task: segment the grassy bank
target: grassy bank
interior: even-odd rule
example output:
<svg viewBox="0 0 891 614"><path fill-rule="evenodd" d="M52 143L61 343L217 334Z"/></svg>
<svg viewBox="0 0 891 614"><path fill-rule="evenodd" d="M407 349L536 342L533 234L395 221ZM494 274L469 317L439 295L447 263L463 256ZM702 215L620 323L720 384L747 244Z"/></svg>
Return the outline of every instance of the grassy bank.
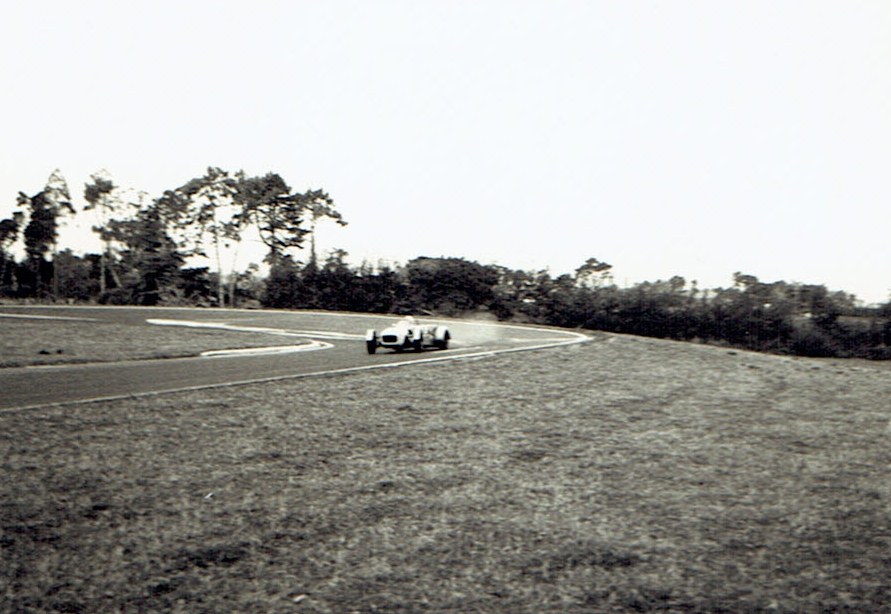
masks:
<svg viewBox="0 0 891 614"><path fill-rule="evenodd" d="M0 598L6 611L354 612L838 611L891 612L891 531L888 430L891 372L864 364L786 358L647 339L601 335L588 345L453 363L0 415L2 472Z"/></svg>
<svg viewBox="0 0 891 614"><path fill-rule="evenodd" d="M37 320L0 318L0 368L17 366L185 357L198 355L202 351L301 343L297 339L213 329L197 329L182 327L127 325L96 321L83 321L44 319Z"/></svg>

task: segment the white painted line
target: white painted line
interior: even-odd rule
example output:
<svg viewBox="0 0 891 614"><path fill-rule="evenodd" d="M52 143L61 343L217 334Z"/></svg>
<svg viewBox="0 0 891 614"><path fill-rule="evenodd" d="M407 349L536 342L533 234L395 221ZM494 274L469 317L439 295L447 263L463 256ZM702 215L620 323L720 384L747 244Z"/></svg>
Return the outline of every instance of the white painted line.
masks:
<svg viewBox="0 0 891 614"><path fill-rule="evenodd" d="M274 355L301 352L313 351L333 348L333 344L314 340L307 343L298 345L276 346L222 350L214 350L202 352L200 357L221 357L251 355Z"/></svg>
<svg viewBox="0 0 891 614"><path fill-rule="evenodd" d="M476 346L462 347L451 347L445 350L433 350L438 354L450 352L467 351L481 349L483 346Z"/></svg>
<svg viewBox="0 0 891 614"><path fill-rule="evenodd" d="M290 332L292 332L296 335L317 338L348 340L364 340L365 338L364 334L343 333L328 331L317 331L295 330Z"/></svg>
<svg viewBox="0 0 891 614"><path fill-rule="evenodd" d="M172 326L176 326L194 328L206 328L240 332L248 332L270 334L285 336L302 336L280 329L258 327L240 326L220 322L208 321L159 319L150 318L145 321L151 325Z"/></svg>
<svg viewBox="0 0 891 614"><path fill-rule="evenodd" d="M107 362L87 363L79 363L74 362L70 363L39 364L35 365L24 365L20 367L12 367L14 368L18 368L30 370L62 370L70 368L93 364L107 365Z"/></svg>
<svg viewBox="0 0 891 614"><path fill-rule="evenodd" d="M280 329L235 325L222 322L206 322L187 320L147 319L148 324L167 326L178 326L194 328L209 328L221 330L267 334L295 337L309 337L309 336L333 339L357 339L362 337L358 335L332 334L314 331L291 331ZM298 345L256 347L221 350L212 350L203 352L199 355L204 358L252 355L273 355L329 349L335 347L329 343L313 339L306 343Z"/></svg>
<svg viewBox="0 0 891 614"><path fill-rule="evenodd" d="M248 326L231 324L223 322L161 319L146 319L148 324L167 326L178 326L194 328L207 328L239 332L259 333L293 337L307 337L338 340L363 340L365 335L320 331L291 330L285 329Z"/></svg>
<svg viewBox="0 0 891 614"><path fill-rule="evenodd" d="M554 337L550 338L539 338L534 340L537 342L544 342L548 343L553 342L561 342L566 340L565 337ZM514 338L510 338L505 340L514 343L520 343L527 342L530 340L516 337Z"/></svg>

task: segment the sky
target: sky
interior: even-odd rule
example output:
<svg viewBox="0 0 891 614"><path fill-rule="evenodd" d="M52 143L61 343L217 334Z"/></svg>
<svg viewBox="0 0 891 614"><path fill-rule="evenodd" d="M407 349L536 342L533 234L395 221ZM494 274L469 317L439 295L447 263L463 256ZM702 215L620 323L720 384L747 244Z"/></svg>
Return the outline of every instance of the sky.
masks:
<svg viewBox="0 0 891 614"><path fill-rule="evenodd" d="M866 303L887 301L891 288L891 2L877 1L678 1L512 0L151 1L147 2L5 0L0 11L0 218L11 215L18 192L39 193L54 168L62 171L80 208L89 175L105 168L120 186L159 195L214 167L256 175L277 171L295 190L326 189L349 225L324 224L318 231L319 249L346 249L352 262L405 262L419 256L451 256L518 269L570 273L592 256L613 265L613 279L621 286L680 275L704 288L729 287L736 271L771 280L820 284L854 294ZM86 217L67 226L61 242L79 252L99 246ZM259 262L264 252L256 242L241 257Z"/></svg>

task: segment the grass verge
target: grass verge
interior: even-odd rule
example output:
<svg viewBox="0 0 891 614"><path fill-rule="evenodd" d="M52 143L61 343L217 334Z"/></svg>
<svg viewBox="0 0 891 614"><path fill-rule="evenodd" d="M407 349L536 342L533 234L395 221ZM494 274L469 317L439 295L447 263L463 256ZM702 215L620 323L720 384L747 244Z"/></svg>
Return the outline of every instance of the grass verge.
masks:
<svg viewBox="0 0 891 614"><path fill-rule="evenodd" d="M185 357L197 355L204 351L301 343L299 339L221 330L162 326L128 325L96 321L86 321L7 319L0 317L0 368L17 366Z"/></svg>
<svg viewBox="0 0 891 614"><path fill-rule="evenodd" d="M0 598L6 611L363 612L863 611L891 611L891 531L888 430L891 372L866 365L769 356L648 339L600 335L588 345L441 364L0 415L2 472Z"/></svg>

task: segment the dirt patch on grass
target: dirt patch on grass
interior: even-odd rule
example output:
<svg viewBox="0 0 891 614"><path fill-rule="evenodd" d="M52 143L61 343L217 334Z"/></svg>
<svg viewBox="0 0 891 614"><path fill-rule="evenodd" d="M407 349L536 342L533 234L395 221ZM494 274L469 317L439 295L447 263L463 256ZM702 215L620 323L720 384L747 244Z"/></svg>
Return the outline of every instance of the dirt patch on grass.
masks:
<svg viewBox="0 0 891 614"><path fill-rule="evenodd" d="M0 415L2 474L0 589L5 609L15 611L294 611L301 612L454 611L512 612L671 611L891 611L891 531L888 430L891 372L859 364L793 359L631 337L599 336L592 344L444 364Z"/></svg>
<svg viewBox="0 0 891 614"><path fill-rule="evenodd" d="M284 338L271 335L210 329L119 324L103 322L84 322L46 319L42 320L8 319L0 317L0 368L17 366L185 357L199 355L202 351L281 345ZM299 340L291 338L284 343L299 345Z"/></svg>

